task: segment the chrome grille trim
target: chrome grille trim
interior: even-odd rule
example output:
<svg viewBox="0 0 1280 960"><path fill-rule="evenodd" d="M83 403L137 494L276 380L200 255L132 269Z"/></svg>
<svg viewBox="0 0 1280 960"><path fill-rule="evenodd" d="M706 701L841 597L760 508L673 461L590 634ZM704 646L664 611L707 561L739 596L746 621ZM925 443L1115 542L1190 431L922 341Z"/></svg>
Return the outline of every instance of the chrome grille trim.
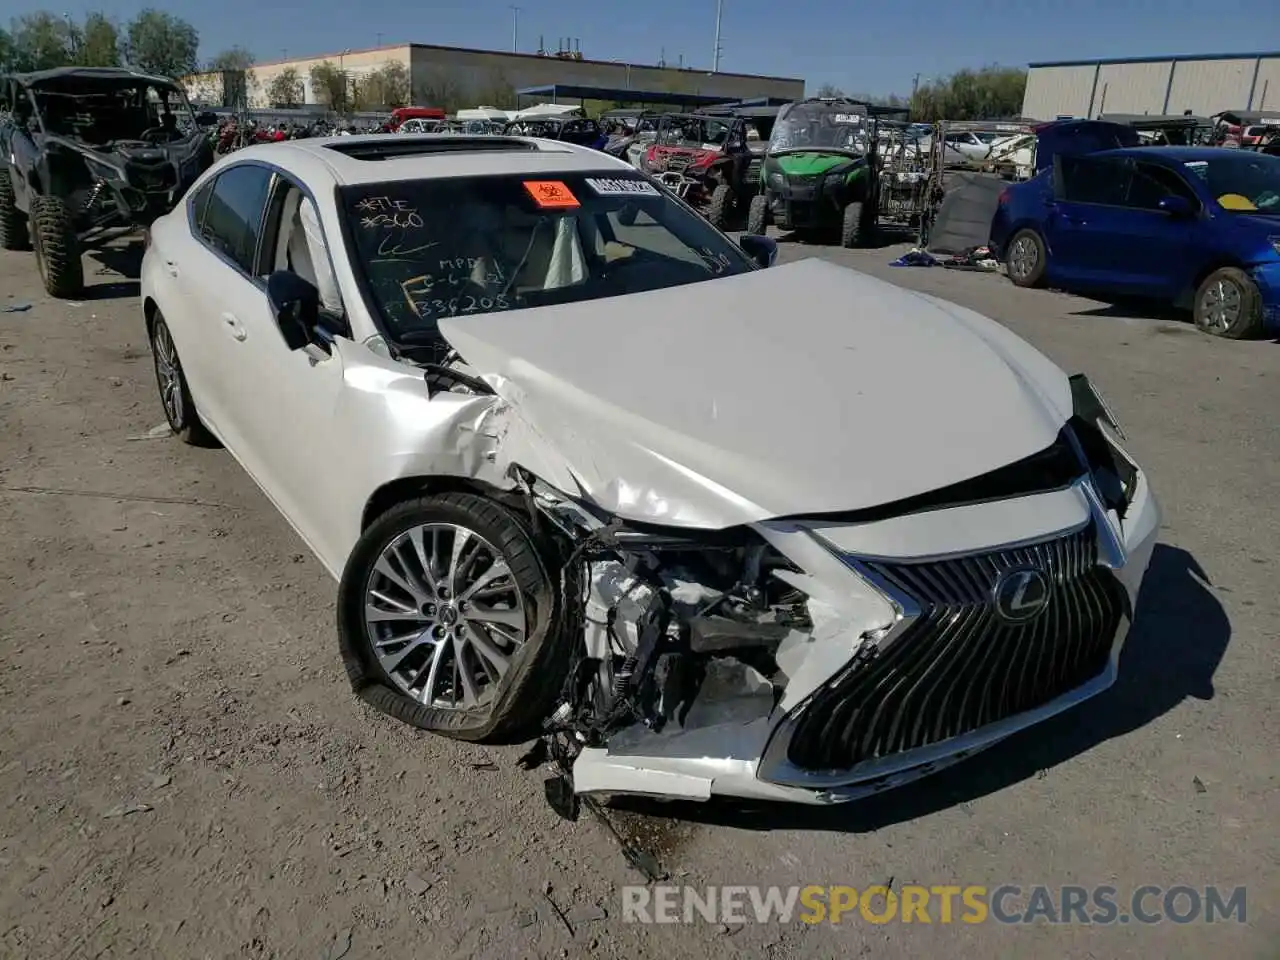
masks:
<svg viewBox="0 0 1280 960"><path fill-rule="evenodd" d="M871 560L845 556L848 564L898 602L904 620L878 644L865 644L841 673L793 711L794 724L786 743L787 763L806 772L834 772L928 748L1041 707L1093 681L1108 669L1115 636L1129 615L1127 595L1099 551L1098 528L1092 523L1072 535L958 557L918 560ZM1006 623L994 612L991 595L1002 572L1021 566L1037 567L1049 578L1051 593L1048 607L1037 617L1021 625Z"/></svg>

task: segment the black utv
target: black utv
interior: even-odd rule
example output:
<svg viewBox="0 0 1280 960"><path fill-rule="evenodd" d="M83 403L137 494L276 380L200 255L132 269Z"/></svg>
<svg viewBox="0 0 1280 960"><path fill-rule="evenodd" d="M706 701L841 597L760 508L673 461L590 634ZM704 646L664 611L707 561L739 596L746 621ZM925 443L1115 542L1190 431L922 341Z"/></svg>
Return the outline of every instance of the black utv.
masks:
<svg viewBox="0 0 1280 960"><path fill-rule="evenodd" d="M0 77L0 249L21 250L33 247L43 283L50 296L75 298L84 286L81 253L145 226L174 207L194 180L213 163L213 147L203 128L217 123L215 114L194 114L183 90L171 80L117 68L62 68Z"/></svg>
<svg viewBox="0 0 1280 960"><path fill-rule="evenodd" d="M879 171L876 124L866 104L834 98L816 98L788 104L779 112L761 170L761 190L750 202L747 232L762 234L769 223L802 234L837 234L845 247L857 247L871 242L879 220Z"/></svg>

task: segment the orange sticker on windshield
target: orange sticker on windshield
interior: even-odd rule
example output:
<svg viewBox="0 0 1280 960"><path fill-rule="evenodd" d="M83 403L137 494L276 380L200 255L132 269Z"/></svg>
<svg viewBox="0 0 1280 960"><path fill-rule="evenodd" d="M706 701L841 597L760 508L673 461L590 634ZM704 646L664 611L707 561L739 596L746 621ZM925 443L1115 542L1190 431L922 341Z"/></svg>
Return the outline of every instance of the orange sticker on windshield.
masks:
<svg viewBox="0 0 1280 960"><path fill-rule="evenodd" d="M535 202L541 208L575 208L580 206L579 202L564 182L556 181L525 181L523 185Z"/></svg>

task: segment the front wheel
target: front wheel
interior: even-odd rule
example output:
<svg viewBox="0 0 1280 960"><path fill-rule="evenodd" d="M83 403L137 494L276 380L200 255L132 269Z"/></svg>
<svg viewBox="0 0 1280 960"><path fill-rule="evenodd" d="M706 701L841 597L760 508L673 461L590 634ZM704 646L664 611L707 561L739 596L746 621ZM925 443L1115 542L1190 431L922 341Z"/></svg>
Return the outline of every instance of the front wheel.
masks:
<svg viewBox="0 0 1280 960"><path fill-rule="evenodd" d="M61 299L71 299L79 296L85 286L80 246L73 218L65 201L58 197L36 195L31 202L30 225L39 272L45 289L51 296Z"/></svg>
<svg viewBox="0 0 1280 960"><path fill-rule="evenodd" d="M750 200L746 228L746 233L751 234L764 235L767 229L768 215L768 200L766 194L757 194Z"/></svg>
<svg viewBox="0 0 1280 960"><path fill-rule="evenodd" d="M733 206L733 197L732 188L727 184L721 183L716 186L712 193L707 214L708 221L719 230L726 230Z"/></svg>
<svg viewBox="0 0 1280 960"><path fill-rule="evenodd" d="M1037 287L1042 284L1047 265L1047 253L1044 243L1039 234L1030 229L1023 229L1014 235L1009 243L1006 258L1008 277L1015 285L1026 288Z"/></svg>
<svg viewBox="0 0 1280 960"><path fill-rule="evenodd" d="M1195 297L1193 315L1196 326L1208 334L1229 339L1248 339L1258 335L1262 328L1262 303L1260 293L1255 283L1244 271L1234 267L1225 267L1213 272L1200 284Z"/></svg>
<svg viewBox="0 0 1280 960"><path fill-rule="evenodd" d="M841 226L841 241L843 247L850 248L863 247L871 244L873 228L869 205L858 201L852 201L845 207Z"/></svg>
<svg viewBox="0 0 1280 960"><path fill-rule="evenodd" d="M354 691L373 706L405 723L456 739L477 742L520 742L538 734L539 724L558 700L568 671L573 638L569 623L561 614L558 593L543 555L518 515L497 502L473 494L449 493L404 501L377 518L361 536L346 565L338 592L338 627L341 654Z"/></svg>

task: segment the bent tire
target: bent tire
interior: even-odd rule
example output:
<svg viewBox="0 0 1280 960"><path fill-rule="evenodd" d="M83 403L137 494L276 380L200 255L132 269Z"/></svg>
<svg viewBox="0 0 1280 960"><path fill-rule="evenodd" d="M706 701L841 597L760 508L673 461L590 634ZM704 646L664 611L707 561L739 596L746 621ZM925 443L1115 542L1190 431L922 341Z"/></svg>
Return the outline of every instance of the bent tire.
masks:
<svg viewBox="0 0 1280 960"><path fill-rule="evenodd" d="M1257 336L1263 328L1263 307L1260 293L1255 283L1244 271L1234 267L1224 267L1213 272L1202 282L1196 292L1193 311L1194 320L1198 328L1211 335L1231 339L1249 339Z"/></svg>
<svg viewBox="0 0 1280 960"><path fill-rule="evenodd" d="M29 246L29 239L26 216L18 209L10 173L0 169L0 249L12 251L26 250Z"/></svg>
<svg viewBox="0 0 1280 960"><path fill-rule="evenodd" d="M1037 232L1030 229L1023 229L1016 233L1009 242L1006 258L1007 273L1011 282L1018 286L1028 288L1041 286L1047 266L1047 252L1043 241Z"/></svg>
<svg viewBox="0 0 1280 960"><path fill-rule="evenodd" d="M62 299L75 298L84 288L84 279L80 248L74 223L69 209L61 197L37 196L32 199L30 220L37 262L44 287L51 296Z"/></svg>
<svg viewBox="0 0 1280 960"><path fill-rule="evenodd" d="M186 443L196 446L209 447L216 446L217 442L201 421L169 330L162 315L157 311L151 326L151 343L155 373L162 406L170 429Z"/></svg>
<svg viewBox="0 0 1280 960"><path fill-rule="evenodd" d="M460 740L489 743L520 742L538 734L540 724L561 694L572 650L572 630L561 610L555 580L548 571L549 551L539 549L521 517L495 501L474 494L448 493L404 501L379 516L361 536L345 567L339 589L337 612L340 650L353 690L372 706L408 724Z"/></svg>
<svg viewBox="0 0 1280 960"><path fill-rule="evenodd" d="M733 207L733 197L732 188L727 184L722 183L717 185L713 191L708 208L707 219L713 226L722 231L727 228Z"/></svg>
<svg viewBox="0 0 1280 960"><path fill-rule="evenodd" d="M768 201L765 194L756 194L750 201L746 226L746 233L751 234L764 235L767 229L768 215Z"/></svg>

